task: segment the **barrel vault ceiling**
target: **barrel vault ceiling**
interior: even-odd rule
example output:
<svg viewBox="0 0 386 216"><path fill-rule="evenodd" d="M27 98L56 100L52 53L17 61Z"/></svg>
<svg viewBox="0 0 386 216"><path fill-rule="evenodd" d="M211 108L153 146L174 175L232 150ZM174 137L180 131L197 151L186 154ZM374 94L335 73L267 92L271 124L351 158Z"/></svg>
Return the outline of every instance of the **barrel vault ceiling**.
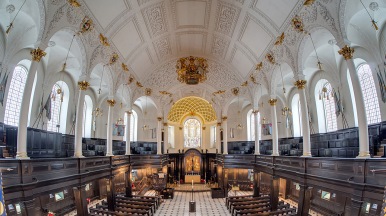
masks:
<svg viewBox="0 0 386 216"><path fill-rule="evenodd" d="M303 2L295 0L162 0L83 0L85 8L102 31L104 35L108 37L130 69L141 82L158 90L168 90L184 86L176 80L175 63L178 58L192 55L207 58L209 62L209 69L208 80L205 84L209 90L218 90L233 87L246 80L251 72L255 70L255 64L263 59L267 51L271 49L277 37L288 27L290 19L300 10ZM193 88L187 92L200 91L200 88Z"/></svg>

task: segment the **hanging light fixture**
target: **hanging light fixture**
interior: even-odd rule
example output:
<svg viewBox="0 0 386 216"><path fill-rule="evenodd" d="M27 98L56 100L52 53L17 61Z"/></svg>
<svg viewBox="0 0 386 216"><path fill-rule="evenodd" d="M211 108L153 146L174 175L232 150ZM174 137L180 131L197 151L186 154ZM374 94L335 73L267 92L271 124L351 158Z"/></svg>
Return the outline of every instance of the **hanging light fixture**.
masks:
<svg viewBox="0 0 386 216"><path fill-rule="evenodd" d="M365 6L363 2L361 1L363 0L360 0L361 3L364 8L369 16L371 20L372 25L375 29L376 31L379 30L378 25L377 27L377 22L373 19L368 10Z"/></svg>
<svg viewBox="0 0 386 216"><path fill-rule="evenodd" d="M207 59L199 57L195 57L191 56L189 57L185 57L178 60L177 59L176 67L176 71L178 75L177 80L181 82L181 83L185 83L189 85L195 85L208 79L206 75L208 66Z"/></svg>
<svg viewBox="0 0 386 216"><path fill-rule="evenodd" d="M100 96L101 92L101 85L103 78L104 71L105 65L103 65L102 73L100 81L99 90L98 88L98 93Z"/></svg>
<svg viewBox="0 0 386 216"><path fill-rule="evenodd" d="M310 38L315 52L317 59L318 63L317 61L317 65L320 71L321 69L322 71L322 63L320 61L319 57L317 53L316 48L314 44L314 42L312 38L311 33L309 33Z"/></svg>
<svg viewBox="0 0 386 216"><path fill-rule="evenodd" d="M281 66L281 64L279 64L281 75L282 87L283 85L283 90L284 96L286 94L286 90L284 84L283 76Z"/></svg>
<svg viewBox="0 0 386 216"><path fill-rule="evenodd" d="M25 0L18 11L13 19L10 23L8 27L7 25L6 34L7 35L8 35L13 27L13 24L16 18L26 2L26 0Z"/></svg>
<svg viewBox="0 0 386 216"><path fill-rule="evenodd" d="M147 97L151 95L152 90L150 88L146 88L145 91L145 106L143 110L144 110L144 122L145 122L143 126L142 127L143 130L146 131L144 130L148 130L150 129L149 125L146 124L147 118L146 119L147 113Z"/></svg>

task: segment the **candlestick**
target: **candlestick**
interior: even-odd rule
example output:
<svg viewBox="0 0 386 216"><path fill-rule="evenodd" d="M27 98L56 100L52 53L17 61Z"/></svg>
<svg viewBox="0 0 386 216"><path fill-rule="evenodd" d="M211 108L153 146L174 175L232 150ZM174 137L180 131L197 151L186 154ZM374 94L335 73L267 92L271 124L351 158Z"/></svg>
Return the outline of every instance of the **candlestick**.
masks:
<svg viewBox="0 0 386 216"><path fill-rule="evenodd" d="M192 191L193 189L193 179L192 181Z"/></svg>

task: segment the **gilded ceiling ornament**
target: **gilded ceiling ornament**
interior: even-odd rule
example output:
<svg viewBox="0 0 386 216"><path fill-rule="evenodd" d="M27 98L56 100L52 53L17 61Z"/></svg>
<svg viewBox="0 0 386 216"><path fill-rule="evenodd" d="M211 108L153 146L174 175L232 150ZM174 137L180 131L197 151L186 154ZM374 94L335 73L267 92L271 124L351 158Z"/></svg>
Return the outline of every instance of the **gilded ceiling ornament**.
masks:
<svg viewBox="0 0 386 216"><path fill-rule="evenodd" d="M266 58L271 64L275 64L275 59L272 53L268 53L266 56Z"/></svg>
<svg viewBox="0 0 386 216"><path fill-rule="evenodd" d="M219 90L215 92L213 92L213 96L214 95L222 94L226 92L225 90Z"/></svg>
<svg viewBox="0 0 386 216"><path fill-rule="evenodd" d="M131 74L128 79L128 80L127 84L130 85L134 80L134 78Z"/></svg>
<svg viewBox="0 0 386 216"><path fill-rule="evenodd" d="M144 86L139 82L137 80L136 85L141 88Z"/></svg>
<svg viewBox="0 0 386 216"><path fill-rule="evenodd" d="M260 71L262 68L263 67L263 63L261 62L256 65L256 69L254 70Z"/></svg>
<svg viewBox="0 0 386 216"><path fill-rule="evenodd" d="M100 41L100 43L104 46L110 46L110 44L108 42L107 37L106 37L102 34L100 33L99 37Z"/></svg>
<svg viewBox="0 0 386 216"><path fill-rule="evenodd" d="M346 61L347 60L351 59L353 58L354 50L355 52L354 48L352 48L347 45L345 45L342 49L337 52L344 57Z"/></svg>
<svg viewBox="0 0 386 216"><path fill-rule="evenodd" d="M68 0L68 3L73 7L79 7L82 5L76 0Z"/></svg>
<svg viewBox="0 0 386 216"><path fill-rule="evenodd" d="M244 87L248 85L248 81L246 81L242 83L241 86Z"/></svg>
<svg viewBox="0 0 386 216"><path fill-rule="evenodd" d="M46 54L46 52L45 52L38 47L38 48L31 50L30 53L32 56L32 60L38 62L40 62L41 58L45 56Z"/></svg>
<svg viewBox="0 0 386 216"><path fill-rule="evenodd" d="M285 38L285 36L284 32L279 36L278 36L276 41L274 45L281 45L283 42Z"/></svg>
<svg viewBox="0 0 386 216"><path fill-rule="evenodd" d="M121 65L123 71L128 72L129 70L127 65L123 63Z"/></svg>
<svg viewBox="0 0 386 216"><path fill-rule="evenodd" d="M299 32L301 33L304 32L304 26L301 18L297 15L292 19L292 22L291 22L294 29Z"/></svg>
<svg viewBox="0 0 386 216"><path fill-rule="evenodd" d="M239 89L237 86L236 88L232 88L231 91L236 97L239 93Z"/></svg>
<svg viewBox="0 0 386 216"><path fill-rule="evenodd" d="M87 16L85 16L82 21L81 24L79 33L83 34L83 33L91 31L93 28L93 21Z"/></svg>
<svg viewBox="0 0 386 216"><path fill-rule="evenodd" d="M207 70L208 66L207 59L199 57L196 57L190 56L188 57L180 58L177 62L176 64L177 80L181 82L181 83L185 83L189 85L195 85L208 79L206 75L208 71Z"/></svg>
<svg viewBox="0 0 386 216"><path fill-rule="evenodd" d="M159 91L160 94L165 95L169 95L171 98L172 94L166 91Z"/></svg>
<svg viewBox="0 0 386 216"><path fill-rule="evenodd" d="M112 107L114 107L114 106L116 102L114 99L111 99L107 100L108 105Z"/></svg>
<svg viewBox="0 0 386 216"><path fill-rule="evenodd" d="M87 90L87 89L90 85L90 83L86 81L79 81L78 83L79 89L85 91L83 90Z"/></svg>
<svg viewBox="0 0 386 216"><path fill-rule="evenodd" d="M269 99L268 101L271 106L275 106L277 101L277 99Z"/></svg>
<svg viewBox="0 0 386 216"><path fill-rule="evenodd" d="M307 6L313 5L312 4L316 1L314 0L305 0L304 4L302 5Z"/></svg>
<svg viewBox="0 0 386 216"><path fill-rule="evenodd" d="M152 92L152 89L148 88L145 89L145 94L146 96L150 96Z"/></svg>
<svg viewBox="0 0 386 216"><path fill-rule="evenodd" d="M305 80L298 80L293 84L299 89L304 89L306 85L307 81Z"/></svg>
<svg viewBox="0 0 386 216"><path fill-rule="evenodd" d="M250 80L255 84L257 84L256 78L251 74L250 76Z"/></svg>
<svg viewBox="0 0 386 216"><path fill-rule="evenodd" d="M109 64L111 65L117 62L119 58L118 54L117 53L113 53L111 57L110 56Z"/></svg>

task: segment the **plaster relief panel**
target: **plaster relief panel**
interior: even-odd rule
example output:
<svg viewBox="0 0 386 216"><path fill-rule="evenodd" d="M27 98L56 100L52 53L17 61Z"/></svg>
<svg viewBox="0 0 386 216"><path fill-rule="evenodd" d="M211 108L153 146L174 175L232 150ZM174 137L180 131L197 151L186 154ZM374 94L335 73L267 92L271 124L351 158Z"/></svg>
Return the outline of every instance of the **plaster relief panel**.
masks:
<svg viewBox="0 0 386 216"><path fill-rule="evenodd" d="M150 35L153 37L159 35L168 31L167 22L165 18L166 14L165 5L164 7L164 2L162 2L148 7L141 11L146 22L146 25Z"/></svg>
<svg viewBox="0 0 386 216"><path fill-rule="evenodd" d="M234 29L238 19L240 13L240 9L235 7L231 4L220 1L218 4L218 11L216 25L216 31L225 34L229 36L232 36Z"/></svg>
<svg viewBox="0 0 386 216"><path fill-rule="evenodd" d="M172 54L170 42L169 37L164 37L158 40L153 43L159 59L162 59L166 57L171 54Z"/></svg>

